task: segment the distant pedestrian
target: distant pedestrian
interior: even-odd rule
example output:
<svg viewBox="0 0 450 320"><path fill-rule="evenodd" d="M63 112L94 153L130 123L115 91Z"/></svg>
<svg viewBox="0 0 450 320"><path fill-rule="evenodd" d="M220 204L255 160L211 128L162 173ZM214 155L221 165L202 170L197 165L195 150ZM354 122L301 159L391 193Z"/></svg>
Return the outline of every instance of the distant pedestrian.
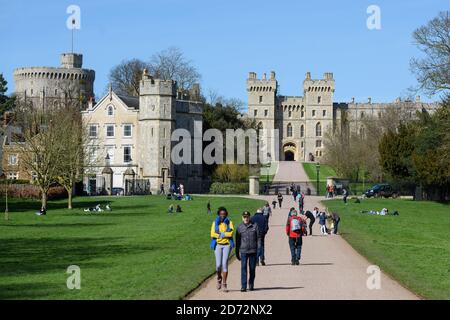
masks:
<svg viewBox="0 0 450 320"><path fill-rule="evenodd" d="M236 258L241 261L241 292L245 292L248 286L250 291L254 291L254 284L256 272L257 255L258 249L261 245L261 234L259 230L258 225L251 222L250 213L246 211L242 215L242 223L238 226L236 234Z"/></svg>
<svg viewBox="0 0 450 320"><path fill-rule="evenodd" d="M343 200L344 204L348 204L347 203L348 192L346 188L343 188L342 191L343 196Z"/></svg>
<svg viewBox="0 0 450 320"><path fill-rule="evenodd" d="M264 216L267 219L268 223L271 215L272 215L272 211L268 202L267 202L263 208L262 207L262 212Z"/></svg>
<svg viewBox="0 0 450 320"><path fill-rule="evenodd" d="M216 260L217 288L219 290L223 287L223 291L227 292L228 261L231 251L234 246L233 234L234 228L232 221L228 219L228 211L223 207L218 208L218 216L212 224L211 229L211 247L214 251Z"/></svg>
<svg viewBox="0 0 450 320"><path fill-rule="evenodd" d="M277 201L275 198L272 202L273 209L277 208L276 207Z"/></svg>
<svg viewBox="0 0 450 320"><path fill-rule="evenodd" d="M295 188L293 192L292 193L292 194L294 201L296 201L299 193L298 192Z"/></svg>
<svg viewBox="0 0 450 320"><path fill-rule="evenodd" d="M326 213L324 212L320 212L319 215L319 225L321 226L320 229L322 235L328 235L326 228Z"/></svg>
<svg viewBox="0 0 450 320"><path fill-rule="evenodd" d="M309 223L309 235L312 235L312 228L315 222L315 218L313 213L311 211L307 210L305 214L306 217L310 220Z"/></svg>
<svg viewBox="0 0 450 320"><path fill-rule="evenodd" d="M209 202L208 200L207 207L207 213L210 214L212 213L211 208L210 200Z"/></svg>
<svg viewBox="0 0 450 320"><path fill-rule="evenodd" d="M280 193L279 192L277 198L278 200L279 208L282 208L283 195Z"/></svg>
<svg viewBox="0 0 450 320"><path fill-rule="evenodd" d="M256 214L251 217L251 221L252 223L257 225L260 232L261 240L261 244L258 249L257 256L257 264L261 263L262 266L266 265L265 264L265 237L269 229L268 219L264 216L261 210L257 210Z"/></svg>
<svg viewBox="0 0 450 320"><path fill-rule="evenodd" d="M340 221L340 217L337 213L333 213L331 214L332 216L334 227L333 233L336 234L337 234L338 230L338 225Z"/></svg>
<svg viewBox="0 0 450 320"><path fill-rule="evenodd" d="M304 230L303 220L299 217L297 212L294 208L287 220L286 227L286 233L288 237L289 241L289 245L291 253L291 265L299 265L301 257L302 245L302 237Z"/></svg>

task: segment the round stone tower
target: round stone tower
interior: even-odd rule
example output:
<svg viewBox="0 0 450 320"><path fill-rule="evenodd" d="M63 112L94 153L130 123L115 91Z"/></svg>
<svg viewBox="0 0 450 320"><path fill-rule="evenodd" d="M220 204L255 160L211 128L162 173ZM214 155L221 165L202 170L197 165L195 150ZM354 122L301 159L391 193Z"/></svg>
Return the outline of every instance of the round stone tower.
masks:
<svg viewBox="0 0 450 320"><path fill-rule="evenodd" d="M20 99L26 99L31 102L36 106L48 106L58 102L63 98L68 98L76 100L80 102L80 107L84 107L90 98L94 96L94 90L95 70L82 69L82 61L83 57L81 54L69 53L63 53L61 56L61 67L27 67L15 69L14 72L15 94Z"/></svg>

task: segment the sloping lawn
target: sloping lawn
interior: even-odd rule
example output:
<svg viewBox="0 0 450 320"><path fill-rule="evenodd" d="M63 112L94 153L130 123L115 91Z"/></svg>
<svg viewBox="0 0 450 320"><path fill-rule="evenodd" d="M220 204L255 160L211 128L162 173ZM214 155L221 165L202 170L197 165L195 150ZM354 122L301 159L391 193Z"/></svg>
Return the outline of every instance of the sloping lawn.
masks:
<svg viewBox="0 0 450 320"><path fill-rule="evenodd" d="M320 164L319 177L319 187L320 195L325 195L326 189L326 181L327 177L336 176L336 173L333 168L328 165L322 164ZM304 169L309 179L314 185L315 186L316 185L317 177L317 173L316 164L314 163L302 163Z"/></svg>
<svg viewBox="0 0 450 320"><path fill-rule="evenodd" d="M215 215L207 215L206 204L210 198L213 211L224 204L230 212L233 222L240 223L240 213L244 210L255 211L264 202L241 198L195 197L193 201L173 201L157 196L141 196L143 197L76 198L74 210L65 209L65 201L50 202L47 216L37 216L33 213L39 209L39 202L16 200L10 202L10 221L0 220L0 299L180 299L199 284L214 271L214 257L209 247L210 239L210 227ZM65 272L70 264L81 267L81 290L68 290L65 284L69 275ZM92 214L83 212L82 208L93 207L99 203L110 203L113 211ZM184 212L170 215L166 211L171 203L180 204ZM5 209L2 201L0 208Z"/></svg>
<svg viewBox="0 0 450 320"><path fill-rule="evenodd" d="M410 289L423 297L430 299L450 299L450 205L432 202L415 202L411 200L375 199L367 199L358 204L350 200L346 207L340 200L322 201L331 211L339 212L341 218L340 231L345 239L359 252ZM369 210L380 211L384 207L388 208L390 212L399 211L400 216L383 216L360 213L361 210Z"/></svg>

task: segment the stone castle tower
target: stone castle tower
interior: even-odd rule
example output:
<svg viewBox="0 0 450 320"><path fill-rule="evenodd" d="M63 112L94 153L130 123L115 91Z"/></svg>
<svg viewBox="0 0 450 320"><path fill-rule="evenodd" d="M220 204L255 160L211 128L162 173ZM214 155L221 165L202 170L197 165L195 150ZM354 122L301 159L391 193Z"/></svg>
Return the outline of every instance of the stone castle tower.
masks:
<svg viewBox="0 0 450 320"><path fill-rule="evenodd" d="M322 79L311 79L311 73L307 73L303 83L303 96L282 96L278 94L278 84L275 73L271 71L269 79L264 73L262 79L258 79L256 73L250 72L247 81L248 103L248 116L256 120L260 128L267 129L268 138L279 139L278 150L272 150L280 160L293 160L306 161L314 157L321 158L323 144L322 139L326 128L333 125L333 98L335 87L333 73L325 73ZM278 129L278 137L273 137L273 129Z"/></svg>
<svg viewBox="0 0 450 320"><path fill-rule="evenodd" d="M145 69L140 84L139 111L138 120L139 132L140 132L137 143L140 147L139 155L137 161L143 169L141 173L141 178L148 178L152 186L159 187L163 183L167 191L172 182L173 165L171 159L171 135L175 127L176 99L176 82L172 80L166 80L156 79L150 76Z"/></svg>
<svg viewBox="0 0 450 320"><path fill-rule="evenodd" d="M20 99L25 99L36 107L49 108L54 104L59 102L61 98L68 98L76 100L80 103L80 108L86 105L87 101L94 96L94 92L95 70L82 69L83 57L81 54L69 53L63 53L61 56L61 63L60 67L29 67L14 69L15 94Z"/></svg>

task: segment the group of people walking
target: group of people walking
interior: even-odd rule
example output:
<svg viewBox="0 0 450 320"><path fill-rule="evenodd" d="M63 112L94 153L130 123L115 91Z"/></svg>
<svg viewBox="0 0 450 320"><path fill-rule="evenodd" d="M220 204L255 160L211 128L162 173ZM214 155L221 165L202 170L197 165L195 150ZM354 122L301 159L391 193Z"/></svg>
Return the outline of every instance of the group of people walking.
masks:
<svg viewBox="0 0 450 320"><path fill-rule="evenodd" d="M236 258L241 262L241 291L254 290L256 267L266 265L265 258L265 238L269 230L269 221L272 215L272 209L267 202L264 207L258 209L254 215L247 211L242 212L242 222L235 228L234 224L228 217L228 210L224 207L220 207L217 211L217 216L211 226L211 247L214 251L216 263L217 285L218 290L228 291L227 283L228 273L228 261L233 248L235 248ZM288 242L291 254L291 264L296 266L300 264L304 236L312 235L313 227L316 219L319 219L322 234L329 231L326 225L326 219L332 217L334 224L334 233L337 233L337 227L340 220L339 216L334 213L330 215L325 212L320 212L317 207L312 211L303 211L304 201L304 195L297 196L295 201L299 203L299 210L293 207L289 211L285 227L285 232L288 238Z"/></svg>

